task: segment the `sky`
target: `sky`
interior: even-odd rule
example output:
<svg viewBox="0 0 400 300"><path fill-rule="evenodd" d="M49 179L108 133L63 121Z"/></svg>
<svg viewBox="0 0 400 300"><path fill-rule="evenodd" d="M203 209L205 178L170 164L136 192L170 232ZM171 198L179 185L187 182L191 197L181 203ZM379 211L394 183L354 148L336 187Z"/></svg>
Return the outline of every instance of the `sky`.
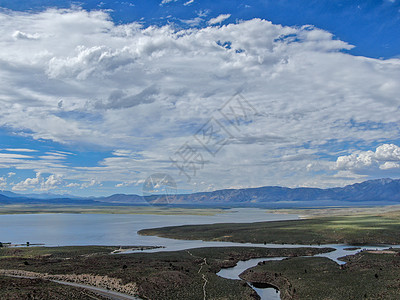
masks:
<svg viewBox="0 0 400 300"><path fill-rule="evenodd" d="M147 178L169 178L181 193L229 188L241 188L271 185L321 187L340 186L382 177L400 178L399 110L400 106L400 0L368 1L211 1L189 0L129 1L0 1L0 189L21 193L47 193L98 196L121 193L141 195Z"/></svg>

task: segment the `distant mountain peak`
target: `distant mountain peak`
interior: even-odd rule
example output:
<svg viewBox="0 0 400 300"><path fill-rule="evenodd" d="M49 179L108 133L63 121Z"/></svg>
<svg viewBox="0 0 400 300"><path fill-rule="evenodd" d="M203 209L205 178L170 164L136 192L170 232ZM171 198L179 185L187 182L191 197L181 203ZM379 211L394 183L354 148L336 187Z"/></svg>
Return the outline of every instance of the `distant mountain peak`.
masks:
<svg viewBox="0 0 400 300"><path fill-rule="evenodd" d="M306 207L345 206L370 205L387 205L400 204L400 179L383 178L379 179L370 180L341 187L323 189L302 187L296 188L290 188L275 186L267 186L255 188L239 189L231 189L219 190L211 192L200 192L189 194L179 194L175 196L172 204L177 205L204 205L211 206L215 205L238 206L258 206L275 208ZM150 196L145 196L121 194L115 194L107 197L89 198L72 198L63 196L50 199L31 197L8 192L4 194L0 193L0 204L33 204L63 204L67 205L72 204L77 205L85 203L92 205L136 205L166 203L171 203L168 198L163 199L164 195Z"/></svg>
<svg viewBox="0 0 400 300"><path fill-rule="evenodd" d="M376 181L380 182L382 184L388 184L399 180L395 180L390 178L383 178L381 179L377 179Z"/></svg>

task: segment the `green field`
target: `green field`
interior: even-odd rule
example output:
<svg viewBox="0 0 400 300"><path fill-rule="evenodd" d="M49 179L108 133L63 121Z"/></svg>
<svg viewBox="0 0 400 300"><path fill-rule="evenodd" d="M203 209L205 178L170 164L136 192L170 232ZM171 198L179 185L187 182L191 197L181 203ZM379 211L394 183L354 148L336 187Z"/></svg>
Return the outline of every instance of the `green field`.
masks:
<svg viewBox="0 0 400 300"><path fill-rule="evenodd" d="M138 234L147 235L154 235L162 237L191 240L224 241L237 242L293 244L331 244L342 243L352 245L375 244L400 244L400 219L398 211L385 214L376 215L337 216L333 217L319 217L308 219L285 221L264 222L237 224L188 225L141 230Z"/></svg>

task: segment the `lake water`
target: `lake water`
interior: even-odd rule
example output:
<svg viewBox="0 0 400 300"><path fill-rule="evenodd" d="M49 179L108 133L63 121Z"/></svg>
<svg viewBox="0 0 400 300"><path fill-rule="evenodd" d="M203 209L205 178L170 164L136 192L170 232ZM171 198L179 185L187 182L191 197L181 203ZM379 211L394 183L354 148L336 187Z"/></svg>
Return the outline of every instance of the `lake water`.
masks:
<svg viewBox="0 0 400 300"><path fill-rule="evenodd" d="M185 215L129 215L107 214L37 214L15 215L0 215L0 241L16 243L43 243L47 246L92 245L141 245L145 246L156 245L166 246L170 250L179 249L185 245L192 248L197 242L171 240L162 238L138 235L137 231L142 229L177 225L223 223L233 223L284 220L298 219L297 215L279 214L267 214L264 210L256 209L230 209L225 213L209 216Z"/></svg>

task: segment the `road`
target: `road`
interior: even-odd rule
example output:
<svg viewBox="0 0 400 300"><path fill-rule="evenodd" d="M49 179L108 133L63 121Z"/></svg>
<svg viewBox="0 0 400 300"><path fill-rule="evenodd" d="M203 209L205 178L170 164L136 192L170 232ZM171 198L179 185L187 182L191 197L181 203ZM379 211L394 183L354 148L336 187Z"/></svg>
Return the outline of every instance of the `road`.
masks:
<svg viewBox="0 0 400 300"><path fill-rule="evenodd" d="M141 300L141 298L109 290L101 288L88 285L81 284L63 281L55 280L47 280L49 281L60 284L70 286L86 289L101 295L109 298L113 300ZM4 275L6 276L19 278L32 279L36 279L36 277L23 276L11 275Z"/></svg>

